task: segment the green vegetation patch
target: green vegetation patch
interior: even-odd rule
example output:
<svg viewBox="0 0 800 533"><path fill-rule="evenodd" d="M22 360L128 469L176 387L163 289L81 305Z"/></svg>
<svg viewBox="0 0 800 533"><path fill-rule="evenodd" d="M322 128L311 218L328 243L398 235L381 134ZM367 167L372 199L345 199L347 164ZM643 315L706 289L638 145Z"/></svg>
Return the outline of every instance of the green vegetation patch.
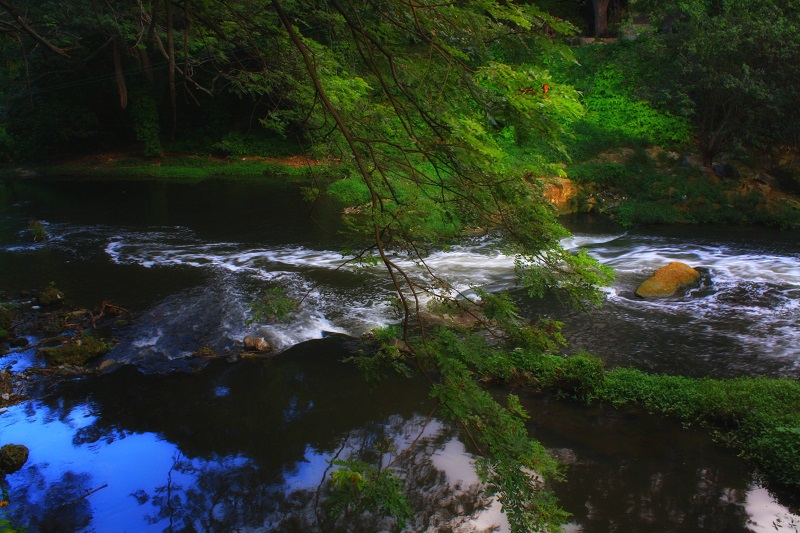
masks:
<svg viewBox="0 0 800 533"><path fill-rule="evenodd" d="M739 452L741 456L755 464L768 479L794 489L800 488L800 383L789 379L744 378L725 380L687 378L679 376L653 375L630 369L616 369L607 372L601 386L596 389L597 397L618 406L627 405L640 405L651 411L675 417L687 424L697 424L709 429L716 441Z"/></svg>
<svg viewBox="0 0 800 533"><path fill-rule="evenodd" d="M7 330L11 329L13 320L13 312L0 304L0 330Z"/></svg>
<svg viewBox="0 0 800 533"><path fill-rule="evenodd" d="M509 349L488 347L475 335L457 336L450 332L439 332L436 337L437 349L457 354L463 365L485 380L519 384L555 394L559 397L586 403L605 402L617 407L640 406L651 412L675 418L687 425L697 425L707 429L718 444L732 449L756 467L765 480L793 490L800 488L800 381L759 377L728 379L696 378L645 373L639 370L622 368L606 370L602 360L586 352L565 356L534 349Z"/></svg>
<svg viewBox="0 0 800 533"><path fill-rule="evenodd" d="M795 490L800 488L800 382L787 379L754 378L718 379L649 374L638 370L621 368L605 371L600 360L584 353L567 357L511 352L508 359L524 365L517 368L517 375L526 376L526 383L541 390L554 392L560 396L589 403L595 401L608 402L615 406L641 406L649 411L676 418L688 425L698 425L707 429L717 443L735 450L744 458L756 466L766 480Z"/></svg>
<svg viewBox="0 0 800 533"><path fill-rule="evenodd" d="M90 166L58 166L42 169L43 174L55 176L88 176L94 178L135 178L156 179L173 182L197 183L212 179L220 178L242 180L287 179L297 179L308 180L313 177L326 176L330 171L329 165L301 166L294 166L253 157L247 158L219 159L202 156L177 156L175 157L164 157L154 160L135 158L127 158L112 165Z"/></svg>
<svg viewBox="0 0 800 533"><path fill-rule="evenodd" d="M670 149L684 146L690 142L693 131L692 125L686 118L672 114L665 108L646 98L642 91L643 79L652 68L635 51L635 43L621 41L615 44L576 47L574 51L576 61L572 63L565 62L555 65L554 76L574 86L581 95L581 101L586 108L586 114L573 125L567 147L572 157L579 161L589 159L606 150L622 146L640 146L657 145Z"/></svg>

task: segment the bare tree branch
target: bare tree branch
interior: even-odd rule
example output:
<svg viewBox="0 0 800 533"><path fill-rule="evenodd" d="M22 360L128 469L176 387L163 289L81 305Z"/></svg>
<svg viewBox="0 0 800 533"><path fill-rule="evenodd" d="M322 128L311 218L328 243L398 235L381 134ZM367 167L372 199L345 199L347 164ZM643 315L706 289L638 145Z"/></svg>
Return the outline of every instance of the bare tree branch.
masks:
<svg viewBox="0 0 800 533"><path fill-rule="evenodd" d="M0 5L8 12L21 28L24 31L36 41L52 52L63 57L68 58L69 56L66 51L54 45L40 35L29 25L25 21L21 14L16 11L12 5L5 0L0 0Z"/></svg>

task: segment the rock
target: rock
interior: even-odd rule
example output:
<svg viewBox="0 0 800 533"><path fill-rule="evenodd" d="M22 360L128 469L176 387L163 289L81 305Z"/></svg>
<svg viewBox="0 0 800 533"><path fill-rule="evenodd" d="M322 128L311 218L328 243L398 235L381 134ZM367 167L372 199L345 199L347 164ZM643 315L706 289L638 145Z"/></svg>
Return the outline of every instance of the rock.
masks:
<svg viewBox="0 0 800 533"><path fill-rule="evenodd" d="M656 271L654 275L640 285L635 292L637 296L644 297L664 297L673 295L680 289L696 282L700 277L700 272L684 263L678 262L672 262Z"/></svg>
<svg viewBox="0 0 800 533"><path fill-rule="evenodd" d="M245 350L252 351L257 351L262 352L270 350L270 347L263 337L255 337L251 335L247 335L243 341Z"/></svg>
<svg viewBox="0 0 800 533"><path fill-rule="evenodd" d="M0 474L12 474L20 470L27 460L28 458L29 452L28 448L22 445L12 444L6 444L0 448Z"/></svg>
<svg viewBox="0 0 800 533"><path fill-rule="evenodd" d="M98 367L99 372L100 371L104 371L109 369L116 365L118 363L113 359L107 359L103 361L102 361Z"/></svg>
<svg viewBox="0 0 800 533"><path fill-rule="evenodd" d="M427 326L444 326L449 327L453 326L468 329L472 329L478 327L481 323L482 315L476 314L471 314L466 312L455 314L443 314L433 313L427 310L423 310L418 313L418 319Z"/></svg>
<svg viewBox="0 0 800 533"><path fill-rule="evenodd" d="M739 169L733 164L729 162L720 162L712 165L712 169L717 176L721 178L738 179L742 176L741 175Z"/></svg>
<svg viewBox="0 0 800 533"><path fill-rule="evenodd" d="M104 354L108 351L108 347L100 340L93 337L72 338L65 344L53 347L45 347L38 350L37 355L45 358L50 365L56 366L64 364L75 365L83 365L92 359Z"/></svg>
<svg viewBox="0 0 800 533"><path fill-rule="evenodd" d="M63 292L53 287L49 287L40 291L38 299L40 305L45 306L59 305L63 304L64 298Z"/></svg>
<svg viewBox="0 0 800 533"><path fill-rule="evenodd" d="M560 214L567 214L575 212L577 208L578 187L569 178L553 178L550 182L545 185L543 194L546 200L556 207Z"/></svg>
<svg viewBox="0 0 800 533"><path fill-rule="evenodd" d="M27 338L23 337L13 338L9 343L9 346L13 348L22 348L27 347L30 343L30 342Z"/></svg>
<svg viewBox="0 0 800 533"><path fill-rule="evenodd" d="M0 305L0 330L7 330L11 329L12 324L13 320L13 313L8 309Z"/></svg>

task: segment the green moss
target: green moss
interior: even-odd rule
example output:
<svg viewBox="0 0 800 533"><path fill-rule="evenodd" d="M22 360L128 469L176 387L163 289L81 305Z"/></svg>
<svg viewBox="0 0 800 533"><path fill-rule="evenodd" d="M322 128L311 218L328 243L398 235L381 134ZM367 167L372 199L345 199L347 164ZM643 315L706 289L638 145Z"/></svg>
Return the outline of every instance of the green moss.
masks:
<svg viewBox="0 0 800 533"><path fill-rule="evenodd" d="M89 361L104 354L108 351L108 347L101 340L91 337L82 337L80 338L70 339L68 343L58 346L41 348L37 353L37 355L45 358L49 364L55 366L63 364L78 365L84 365Z"/></svg>
<svg viewBox="0 0 800 533"><path fill-rule="evenodd" d="M22 445L12 444L6 444L0 448L0 474L11 474L21 469L27 460L28 458L29 452L28 448Z"/></svg>
<svg viewBox="0 0 800 533"><path fill-rule="evenodd" d="M63 304L64 300L64 293L61 291L53 287L48 287L41 290L38 296L39 305L46 306L59 305Z"/></svg>
<svg viewBox="0 0 800 533"><path fill-rule="evenodd" d="M8 309L0 304L0 330L7 330L11 329L13 320L13 313Z"/></svg>

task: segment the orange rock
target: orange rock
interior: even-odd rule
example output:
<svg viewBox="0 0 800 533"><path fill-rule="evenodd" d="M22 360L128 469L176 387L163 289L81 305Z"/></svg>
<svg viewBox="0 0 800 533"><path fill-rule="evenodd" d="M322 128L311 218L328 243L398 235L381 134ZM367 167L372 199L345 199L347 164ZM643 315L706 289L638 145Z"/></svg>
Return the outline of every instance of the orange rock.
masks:
<svg viewBox="0 0 800 533"><path fill-rule="evenodd" d="M578 194L578 187L572 181L567 178L553 178L550 182L545 185L544 194L545 199L555 206L560 214L567 214L575 211L575 199Z"/></svg>
<svg viewBox="0 0 800 533"><path fill-rule="evenodd" d="M636 295L643 297L664 297L673 295L681 288L692 284L699 279L700 273L695 269L681 262L672 262L656 271L654 275L639 286L636 291Z"/></svg>

